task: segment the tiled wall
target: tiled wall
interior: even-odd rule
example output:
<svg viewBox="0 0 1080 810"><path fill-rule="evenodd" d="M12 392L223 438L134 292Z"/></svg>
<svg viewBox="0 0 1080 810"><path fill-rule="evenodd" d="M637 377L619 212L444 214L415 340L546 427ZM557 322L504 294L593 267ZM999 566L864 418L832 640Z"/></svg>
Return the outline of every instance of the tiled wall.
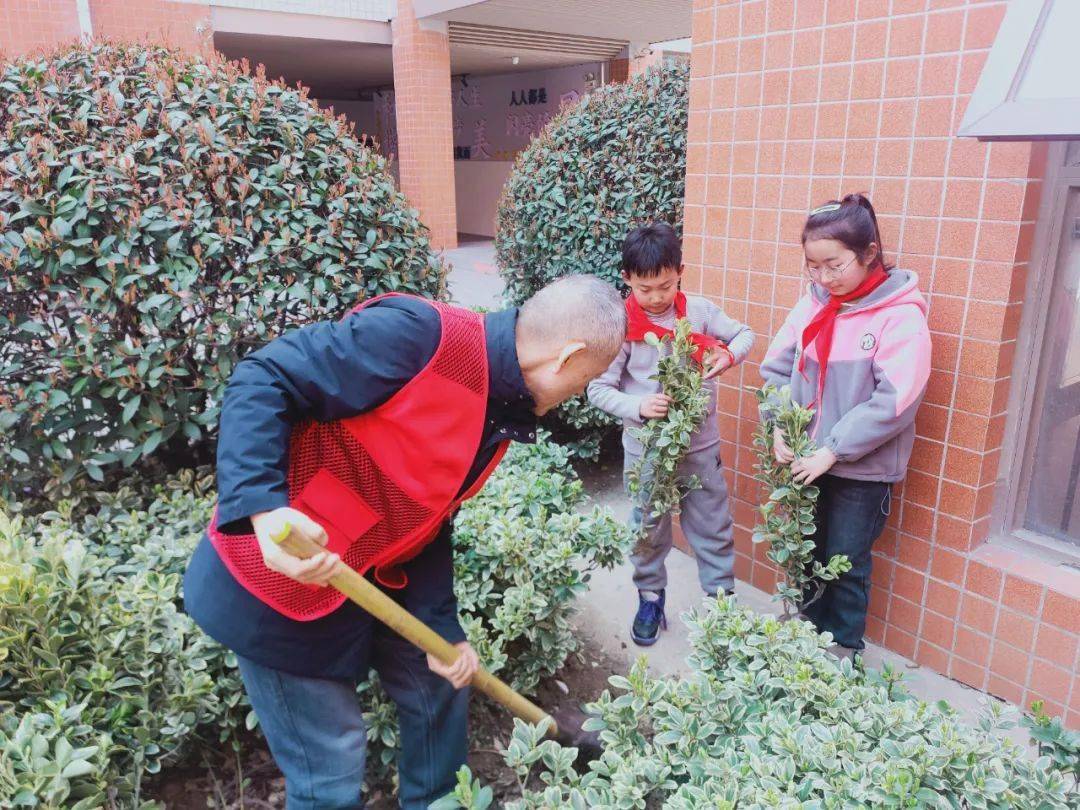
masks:
<svg viewBox="0 0 1080 810"><path fill-rule="evenodd" d="M887 530L876 547L868 637L939 672L1024 705L1040 697L1080 726L1080 678L1076 676L1080 619L1080 577L986 543L1006 423L1006 409L1046 150L1026 143L983 143L954 136L1005 11L1005 3L948 0L695 0L685 223L686 288L710 296L736 317L744 318L761 336L753 357L722 389L720 411L735 500L739 577L769 589L776 575L750 540L758 498L751 438L756 421L755 399L737 386L760 385L757 362L803 288L799 231L811 206L850 191L867 191L878 210L887 256L917 273L928 301L934 344L932 379L917 420L917 442L907 482L900 486Z"/></svg>
<svg viewBox="0 0 1080 810"><path fill-rule="evenodd" d="M0 5L0 54L11 56L19 55L42 48L49 48L59 42L76 40L80 35L75 0L5 0Z"/></svg>
<svg viewBox="0 0 1080 810"><path fill-rule="evenodd" d="M165 0L89 0L94 37L130 41L144 41L160 43L190 51L208 50L213 48L209 3L203 2Z"/></svg>
<svg viewBox="0 0 1080 810"><path fill-rule="evenodd" d="M176 2L172 0L89 0L91 27L96 38L161 42L189 50L212 48L209 20L209 5L204 2ZM13 56L78 40L81 34L75 0L3 0L0 4L0 53Z"/></svg>

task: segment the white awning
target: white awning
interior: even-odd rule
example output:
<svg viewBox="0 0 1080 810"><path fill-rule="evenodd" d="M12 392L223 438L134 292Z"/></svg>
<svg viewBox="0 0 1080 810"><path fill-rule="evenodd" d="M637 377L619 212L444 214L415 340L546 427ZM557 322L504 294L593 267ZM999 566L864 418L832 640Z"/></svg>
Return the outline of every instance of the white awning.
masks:
<svg viewBox="0 0 1080 810"><path fill-rule="evenodd" d="M983 140L1024 140L1080 138L1080 0L1012 0L964 116L958 134Z"/></svg>
<svg viewBox="0 0 1080 810"><path fill-rule="evenodd" d="M598 38L646 43L682 38L691 35L691 0L549 0L540 3L534 0L413 0L417 17L498 28L554 34L585 39Z"/></svg>

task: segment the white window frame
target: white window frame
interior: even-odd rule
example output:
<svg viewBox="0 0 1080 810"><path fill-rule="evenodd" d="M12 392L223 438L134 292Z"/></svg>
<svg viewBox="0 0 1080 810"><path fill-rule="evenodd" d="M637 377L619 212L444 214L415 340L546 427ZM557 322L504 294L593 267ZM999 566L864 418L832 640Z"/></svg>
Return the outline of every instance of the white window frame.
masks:
<svg viewBox="0 0 1080 810"><path fill-rule="evenodd" d="M1080 145L1073 145L1074 165L1067 166L1068 143L1060 142L1050 145L1029 270L1021 323L1013 368L1006 429L995 493L991 542L1003 544L1025 552L1038 551L1046 560L1080 569L1080 547L1022 527L1029 477L1026 473L1033 452L1036 390L1048 318L1064 224L1065 203L1071 189L1080 190Z"/></svg>
<svg viewBox="0 0 1080 810"><path fill-rule="evenodd" d="M1036 140L1080 137L1080 104L1074 99L1037 99L1016 100L1017 92L1051 8L1055 2L1077 2L1077 0L1011 0L958 131L960 137L975 137L981 140Z"/></svg>

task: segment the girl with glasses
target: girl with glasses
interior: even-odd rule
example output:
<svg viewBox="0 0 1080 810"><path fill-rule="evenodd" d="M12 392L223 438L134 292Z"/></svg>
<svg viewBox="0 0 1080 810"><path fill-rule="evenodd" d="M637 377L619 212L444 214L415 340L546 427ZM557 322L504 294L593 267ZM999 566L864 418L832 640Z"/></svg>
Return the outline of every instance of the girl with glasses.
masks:
<svg viewBox="0 0 1080 810"><path fill-rule="evenodd" d="M881 534L891 508L891 485L905 476L914 438L914 419L929 377L931 344L926 318L927 307L914 273L885 264L880 233L872 203L860 193L812 209L803 228L804 269L810 280L808 292L795 306L772 343L760 368L766 382L779 386L790 385L793 399L815 412L809 429L818 449L798 459L786 445L778 427L774 429L774 452L779 463L790 464L795 479L805 484L813 482L821 489L816 512L815 555L823 562L841 553L851 560L851 570L826 586L821 597L803 607L803 617L822 631L832 633L834 654L851 659L862 649L869 595L873 543Z"/></svg>

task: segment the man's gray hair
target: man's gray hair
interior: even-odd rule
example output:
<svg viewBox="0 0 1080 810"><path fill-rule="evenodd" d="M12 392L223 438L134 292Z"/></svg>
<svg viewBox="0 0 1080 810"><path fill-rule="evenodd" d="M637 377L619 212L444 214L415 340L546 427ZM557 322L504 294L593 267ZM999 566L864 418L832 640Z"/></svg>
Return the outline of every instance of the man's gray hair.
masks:
<svg viewBox="0 0 1080 810"><path fill-rule="evenodd" d="M625 339L626 327L626 309L621 295L613 285L593 275L574 275L559 279L544 287L525 302L520 311L518 325L523 338L553 346L578 341L585 343L588 351L602 357L614 359Z"/></svg>

